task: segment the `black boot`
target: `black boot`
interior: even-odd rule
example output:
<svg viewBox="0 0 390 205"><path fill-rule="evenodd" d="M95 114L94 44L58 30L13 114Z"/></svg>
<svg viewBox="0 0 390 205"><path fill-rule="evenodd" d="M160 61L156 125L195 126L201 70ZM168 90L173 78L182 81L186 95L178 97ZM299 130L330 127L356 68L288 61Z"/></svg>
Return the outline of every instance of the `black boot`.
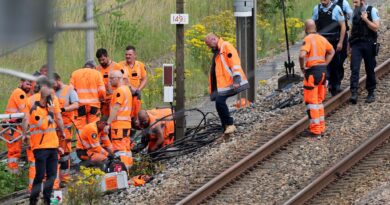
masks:
<svg viewBox="0 0 390 205"><path fill-rule="evenodd" d="M369 92L366 100L366 103L371 103L375 101L375 96L373 91L371 92Z"/></svg>
<svg viewBox="0 0 390 205"><path fill-rule="evenodd" d="M337 85L335 91L336 89L336 92L337 94L342 92L343 91L341 87L341 85Z"/></svg>
<svg viewBox="0 0 390 205"><path fill-rule="evenodd" d="M356 91L352 91L352 94L350 98L350 102L353 104L357 104L358 97L358 93Z"/></svg>
<svg viewBox="0 0 390 205"><path fill-rule="evenodd" d="M38 204L38 200L36 199L31 199L30 197L29 204L30 205L37 205Z"/></svg>

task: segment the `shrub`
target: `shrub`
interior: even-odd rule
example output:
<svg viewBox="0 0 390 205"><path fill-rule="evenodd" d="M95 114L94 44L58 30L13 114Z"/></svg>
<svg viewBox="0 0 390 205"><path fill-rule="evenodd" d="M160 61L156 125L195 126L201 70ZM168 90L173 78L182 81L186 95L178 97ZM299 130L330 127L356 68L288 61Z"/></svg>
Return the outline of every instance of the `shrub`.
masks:
<svg viewBox="0 0 390 205"><path fill-rule="evenodd" d="M68 183L67 197L65 197L66 203L71 205L88 204L90 205L95 204L100 204L100 199L102 195L102 191L100 185L102 178L105 174L104 172L97 168L87 168L82 166L80 169L80 173L72 177L72 178L69 184Z"/></svg>
<svg viewBox="0 0 390 205"><path fill-rule="evenodd" d="M0 197L2 197L16 191L22 190L27 188L28 184L27 170L21 169L22 171L18 174L13 174L9 172L8 172L6 163L0 162L0 188L1 186L0 193Z"/></svg>

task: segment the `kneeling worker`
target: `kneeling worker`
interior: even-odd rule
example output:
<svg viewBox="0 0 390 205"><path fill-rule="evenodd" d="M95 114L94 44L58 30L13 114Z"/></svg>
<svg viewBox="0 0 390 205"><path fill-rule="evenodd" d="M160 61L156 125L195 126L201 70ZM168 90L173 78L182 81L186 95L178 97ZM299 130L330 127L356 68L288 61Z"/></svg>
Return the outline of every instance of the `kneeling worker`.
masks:
<svg viewBox="0 0 390 205"><path fill-rule="evenodd" d="M143 129L147 129L146 131L146 135L148 143L148 151L151 152L168 145L173 143L174 139L174 122L172 117L172 113L171 109L168 108L164 109L155 109L147 111L141 110L138 115L140 125Z"/></svg>
<svg viewBox="0 0 390 205"><path fill-rule="evenodd" d="M89 161L93 163L98 163L102 162L106 160L108 155L113 153L113 148L108 136L103 130L107 123L105 119L101 119L96 122L91 123L86 125L81 133L77 138L76 151L79 158L84 161Z"/></svg>

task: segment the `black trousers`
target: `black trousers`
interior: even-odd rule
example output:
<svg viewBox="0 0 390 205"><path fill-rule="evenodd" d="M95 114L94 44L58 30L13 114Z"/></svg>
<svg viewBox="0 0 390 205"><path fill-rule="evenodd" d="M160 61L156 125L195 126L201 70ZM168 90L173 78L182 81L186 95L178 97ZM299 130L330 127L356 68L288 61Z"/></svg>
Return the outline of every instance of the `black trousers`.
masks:
<svg viewBox="0 0 390 205"><path fill-rule="evenodd" d="M35 177L33 181L32 189L30 197L30 204L35 204L38 199L41 190L42 182L46 173L46 181L44 184L43 195L45 203L49 202L50 204L50 199L53 188L54 182L56 178L57 174L58 157L58 153L57 149L35 149L33 152L35 160L36 169L36 173Z"/></svg>
<svg viewBox="0 0 390 205"><path fill-rule="evenodd" d="M216 109L221 121L222 126L224 127L227 125L233 125L233 119L230 115L228 107L226 103L227 98L231 97L229 96L223 96L217 95L215 99Z"/></svg>
<svg viewBox="0 0 390 205"><path fill-rule="evenodd" d="M348 38L346 34L343 43L343 47L341 51L336 51L337 47L338 41L329 41L332 45L334 49L336 52L334 56L331 61L327 67L327 79L329 82L329 89L332 94L336 94L336 90L340 89L341 81L343 80L344 76L344 69L343 65L345 60L347 57L347 48Z"/></svg>
<svg viewBox="0 0 390 205"><path fill-rule="evenodd" d="M366 88L368 92L373 92L376 88L376 81L375 74L374 70L376 66L375 51L375 47L374 43L366 41L359 41L351 45L352 49L351 64L351 71L350 86L352 92L357 92L358 88L359 76L361 64L362 59L364 59L366 75L367 75Z"/></svg>

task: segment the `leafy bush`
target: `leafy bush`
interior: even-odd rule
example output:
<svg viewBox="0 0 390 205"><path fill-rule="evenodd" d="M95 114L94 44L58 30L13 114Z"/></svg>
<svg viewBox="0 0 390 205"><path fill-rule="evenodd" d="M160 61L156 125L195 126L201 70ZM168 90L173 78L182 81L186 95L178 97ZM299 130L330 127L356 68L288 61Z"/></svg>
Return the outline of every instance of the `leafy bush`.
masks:
<svg viewBox="0 0 390 205"><path fill-rule="evenodd" d="M0 162L0 197L2 197L11 193L17 191L24 189L26 189L28 185L28 179L27 175L28 171L23 169L22 169L21 173L17 174L12 174L8 172L6 163Z"/></svg>
<svg viewBox="0 0 390 205"><path fill-rule="evenodd" d="M163 97L163 86L162 81L163 69L161 68L155 68L153 73L151 72L148 73L148 82L147 86L143 89L142 103L144 107L150 108L154 106L157 102L161 102Z"/></svg>
<svg viewBox="0 0 390 205"><path fill-rule="evenodd" d="M80 173L72 177L71 181L68 185L67 195L65 199L66 204L72 205L87 204L91 205L95 204L99 204L101 203L100 199L103 193L100 185L102 178L105 174L104 172L97 168L87 168L82 166L80 169Z"/></svg>

